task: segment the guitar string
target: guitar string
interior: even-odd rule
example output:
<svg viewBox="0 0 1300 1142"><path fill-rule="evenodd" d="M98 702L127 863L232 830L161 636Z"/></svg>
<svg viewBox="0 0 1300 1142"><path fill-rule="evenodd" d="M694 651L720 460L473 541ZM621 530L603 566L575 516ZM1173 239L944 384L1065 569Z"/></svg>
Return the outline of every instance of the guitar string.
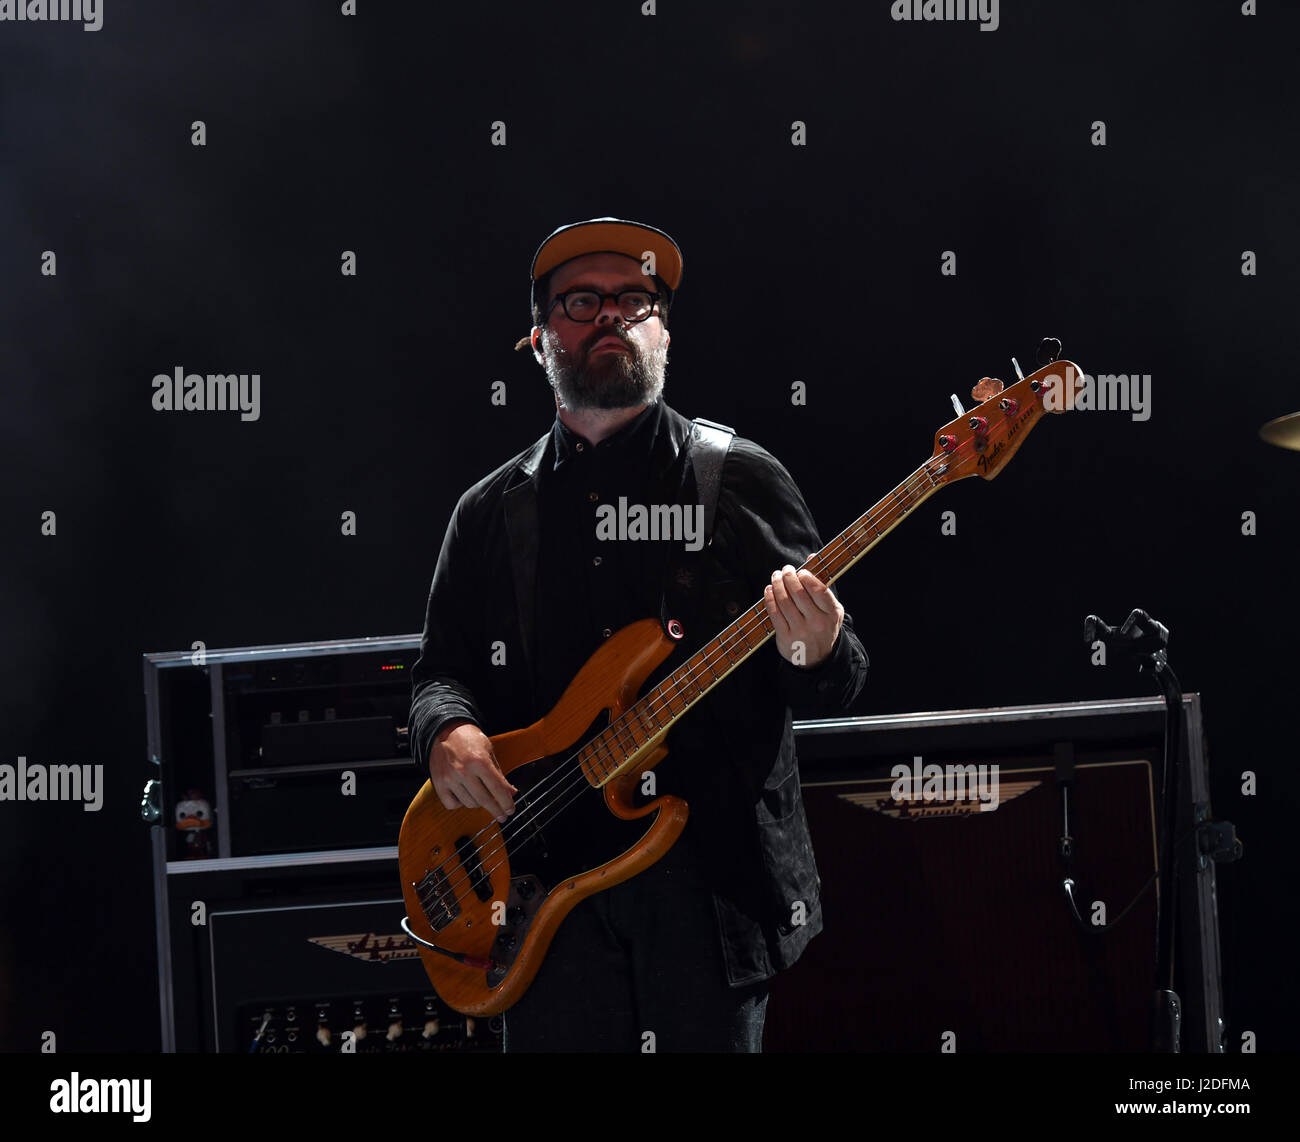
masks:
<svg viewBox="0 0 1300 1142"><path fill-rule="evenodd" d="M656 706L656 698L666 685L670 688L662 694L662 704L675 721L682 714L672 714L671 702L682 695L690 684L695 683L700 692L687 705L697 701L719 680L716 674L706 689L699 689L697 672L691 671L674 683L675 672L621 714L528 793L530 799L527 812L500 826L496 845L479 854L480 875L476 879L463 865L458 878L446 887L454 892L454 903L457 908L468 899L468 893L462 895L461 888L465 882L490 878L506 861L499 861L490 868L483 866L504 849L508 860L508 843L526 827L540 827L553 821L584 792L594 792L601 787L591 785L582 764L584 752L589 755L593 769L607 763L600 756L602 739L612 736L613 742L602 747L612 761L616 756L610 745L622 745L618 737L626 731L635 748L636 734L629 716L645 705L647 714ZM874 531L894 507L890 505L881 509L880 518L873 518L874 508L869 510L818 553L824 563L842 554L837 548L851 549L860 530ZM951 452L930 458L900 483L885 499L904 491L910 496L915 489L910 485L925 486L937 491L941 485L935 482L931 465L936 459L945 464L959 453L974 446L976 437L972 437ZM771 621L765 607L754 603L742 619L734 623L735 635L719 645L719 649L726 652ZM1005 419L991 427L985 438L1000 436L1009 430L1012 421ZM495 822L490 822L469 838L476 846L483 834L489 832ZM628 759L626 755L621 761L614 761L615 770ZM545 796L539 801L536 794L545 789ZM747 651L752 654L761 647L761 643ZM557 782L564 782L558 788L546 789ZM545 821L534 821L545 814ZM770 629L763 642L773 634ZM718 640L723 631L710 642Z"/></svg>
<svg viewBox="0 0 1300 1142"><path fill-rule="evenodd" d="M539 801L530 799L527 812L501 826L495 846L479 854L480 877L473 876L463 865L457 879L444 889L455 891L454 903L457 908L469 898L460 891L465 882L490 878L505 862L500 860L490 868L482 867L504 849L508 849L508 842L525 827L540 827L554 820L585 792L593 792L600 787L591 785L581 764L585 753L592 755L593 766L606 763L599 756L601 739L611 734L618 741L620 723L626 723L625 728L634 744L636 739L628 716L645 704L648 711L656 706L656 697L662 697L662 705L672 714L671 702L682 696L687 687L699 677L692 671L675 683L671 674L563 763L534 789L529 791L530 797L549 783L564 781L560 788L547 791L549 796ZM828 544L819 554L838 558L840 547L851 548L861 523L868 531L888 516L893 505L882 508L879 518L874 517L872 509ZM771 621L764 606L753 604L744 618L735 622L736 634L720 645L719 649L732 648ZM936 491L940 485L935 483L930 467L934 456L905 479L889 496L905 490L910 496L924 481ZM474 843L493 827L490 822L469 839ZM951 456L968 446L964 444L944 456ZM615 755L606 743L605 750L611 761ZM627 761L626 757L613 763L615 769ZM761 647L761 643L747 651L752 654ZM702 690L692 701L698 701L706 691ZM770 628L763 642L775 632ZM534 819L544 815L545 819L534 823Z"/></svg>

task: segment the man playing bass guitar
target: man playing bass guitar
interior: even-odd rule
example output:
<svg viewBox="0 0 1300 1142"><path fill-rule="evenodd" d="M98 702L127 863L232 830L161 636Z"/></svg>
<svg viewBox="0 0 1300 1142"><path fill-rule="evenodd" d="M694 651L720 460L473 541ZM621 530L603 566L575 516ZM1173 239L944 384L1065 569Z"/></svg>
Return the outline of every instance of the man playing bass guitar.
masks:
<svg viewBox="0 0 1300 1142"><path fill-rule="evenodd" d="M507 1051L758 1051L761 1047L768 979L793 963L822 925L818 878L800 792L791 716L822 717L849 708L864 684L868 660L848 615L830 588L798 566L822 545L811 515L789 473L764 448L736 435L725 453L707 538L690 458L693 423L663 402L670 304L681 280L682 252L662 230L618 219L595 219L560 228L543 242L533 261L531 348L554 389L557 416L548 434L465 491L452 514L432 581L420 658L414 667L410 733L413 755L446 809L485 808L500 822L510 822L519 790L499 768L489 737L533 723L551 710L592 653L626 624L658 615L682 642L647 686L762 596L776 646L761 648L680 718L667 738L668 756L646 775L647 793L680 795L690 806L685 830L664 856L634 877L582 899L562 921L532 983L505 1015ZM590 870L610 856L604 823L591 818L579 831L544 822L529 835L545 858Z"/></svg>

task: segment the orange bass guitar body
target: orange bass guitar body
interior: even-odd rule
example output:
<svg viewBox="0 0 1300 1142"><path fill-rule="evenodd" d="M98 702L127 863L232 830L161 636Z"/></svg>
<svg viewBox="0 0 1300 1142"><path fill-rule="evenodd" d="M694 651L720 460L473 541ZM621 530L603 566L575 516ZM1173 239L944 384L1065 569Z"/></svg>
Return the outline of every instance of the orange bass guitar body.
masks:
<svg viewBox="0 0 1300 1142"><path fill-rule="evenodd" d="M669 656L676 644L655 619L642 619L615 633L583 666L552 710L532 726L490 738L501 769L519 789L513 815L500 825L486 809L446 809L427 780L405 814L397 848L410 933L443 950L419 949L424 966L441 1000L459 1012L476 1016L500 1013L512 1005L532 982L563 918L584 898L628 879L661 858L679 837L689 816L686 801L672 796L639 798L644 775L668 754L660 736L640 743L610 780L597 767L573 762L575 747L608 718L611 722L632 705L650 673ZM589 844L583 861L555 851L557 839L576 833L599 833L610 848L608 859L592 864Z"/></svg>

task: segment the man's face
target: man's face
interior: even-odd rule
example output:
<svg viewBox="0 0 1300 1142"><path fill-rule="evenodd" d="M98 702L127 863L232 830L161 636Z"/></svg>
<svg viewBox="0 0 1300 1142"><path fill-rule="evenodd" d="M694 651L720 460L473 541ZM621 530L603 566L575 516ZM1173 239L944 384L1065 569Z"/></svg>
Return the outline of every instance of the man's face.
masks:
<svg viewBox="0 0 1300 1142"><path fill-rule="evenodd" d="M632 408L656 401L663 391L669 336L660 319L658 308L645 320L629 325L623 317L613 297L605 297L594 322L581 323L570 320L562 304L556 303L535 335L534 346L541 352L548 378L562 408L571 410ZM614 294L628 289L655 292L654 278L642 273L639 260L612 252L579 256L557 267L551 277L549 293L543 313L558 294L577 289L590 289L602 294Z"/></svg>

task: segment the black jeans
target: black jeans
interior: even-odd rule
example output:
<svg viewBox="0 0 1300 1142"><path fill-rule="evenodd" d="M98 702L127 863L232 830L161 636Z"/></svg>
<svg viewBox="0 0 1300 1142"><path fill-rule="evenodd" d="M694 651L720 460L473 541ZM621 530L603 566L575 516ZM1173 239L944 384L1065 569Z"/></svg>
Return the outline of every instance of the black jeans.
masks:
<svg viewBox="0 0 1300 1142"><path fill-rule="evenodd" d="M760 1052L768 992L766 982L738 989L728 985L723 964L712 895L698 872L688 830L663 858L632 879L580 902L561 923L536 978L520 1000L504 1014L506 1052Z"/></svg>

